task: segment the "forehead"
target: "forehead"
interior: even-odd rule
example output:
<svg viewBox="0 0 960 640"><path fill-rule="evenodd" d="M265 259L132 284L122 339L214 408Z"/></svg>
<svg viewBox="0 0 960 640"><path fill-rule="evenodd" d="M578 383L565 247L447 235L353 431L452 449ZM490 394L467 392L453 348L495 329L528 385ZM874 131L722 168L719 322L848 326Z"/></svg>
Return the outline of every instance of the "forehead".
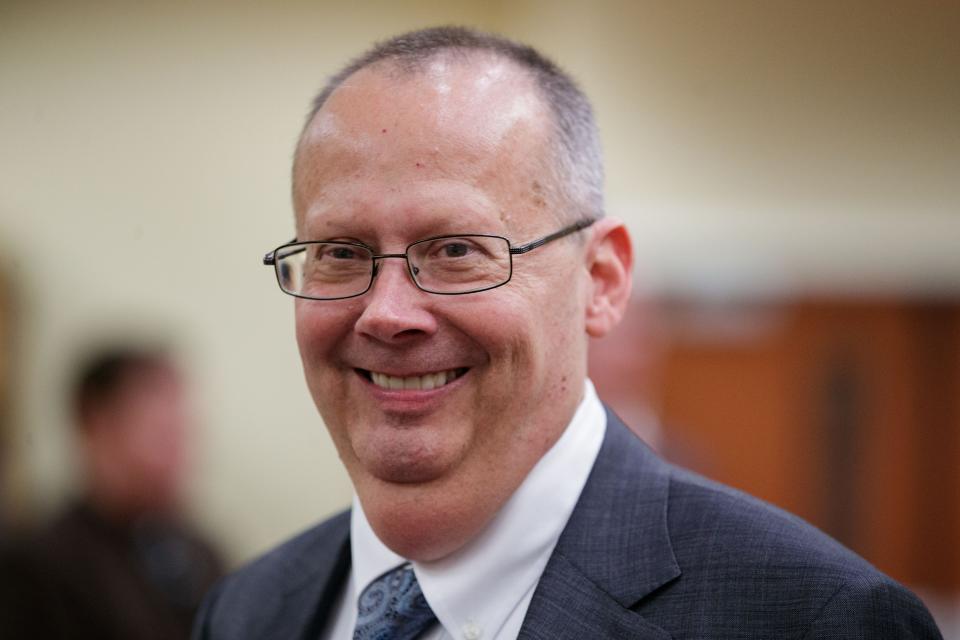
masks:
<svg viewBox="0 0 960 640"><path fill-rule="evenodd" d="M347 134L356 149L366 151L382 142L396 147L396 136L390 136L392 126L397 134L417 134L417 140L440 146L445 142L479 151L491 150L521 128L541 129L546 111L531 78L510 61L491 56L465 59L451 55L436 56L412 67L389 61L383 61L362 69L349 77L333 92L306 132L305 142L310 142L316 135L329 141L332 134Z"/></svg>
<svg viewBox="0 0 960 640"><path fill-rule="evenodd" d="M511 62L490 56L467 60L440 55L411 70L386 62L362 69L347 79L331 96L306 129L298 149L294 173L294 198L299 220L325 201L342 200L345 193L375 192L376 187L401 193L415 192L414 185L443 190L443 185L476 192L478 199L506 199L545 181L551 118L532 80Z"/></svg>

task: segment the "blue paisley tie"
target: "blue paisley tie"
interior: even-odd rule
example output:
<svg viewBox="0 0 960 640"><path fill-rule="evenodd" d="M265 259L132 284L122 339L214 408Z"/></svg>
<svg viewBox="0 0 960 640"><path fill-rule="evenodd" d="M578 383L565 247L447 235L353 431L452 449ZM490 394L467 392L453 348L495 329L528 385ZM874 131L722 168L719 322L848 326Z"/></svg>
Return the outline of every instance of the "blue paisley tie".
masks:
<svg viewBox="0 0 960 640"><path fill-rule="evenodd" d="M414 640L437 620L424 597L412 568L408 563L384 574L369 584L360 595L357 624L353 636L353 640Z"/></svg>

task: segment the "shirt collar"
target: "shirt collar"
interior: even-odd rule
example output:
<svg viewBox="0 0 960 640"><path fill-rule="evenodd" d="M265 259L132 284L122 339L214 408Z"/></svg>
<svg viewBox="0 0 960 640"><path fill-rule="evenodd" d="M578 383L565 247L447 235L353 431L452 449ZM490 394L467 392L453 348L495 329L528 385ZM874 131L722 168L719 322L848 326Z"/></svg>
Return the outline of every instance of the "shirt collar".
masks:
<svg viewBox="0 0 960 640"><path fill-rule="evenodd" d="M584 396L565 432L533 468L519 487L485 528L463 548L438 561L412 564L425 597L442 625L452 633L471 625L483 628L485 637L494 638L518 607L528 605L533 591L582 491L602 443L606 422L605 412L590 381L586 379ZM351 523L351 543L355 591L352 602L356 603L360 592L375 578L406 560L386 547L372 530L355 495Z"/></svg>

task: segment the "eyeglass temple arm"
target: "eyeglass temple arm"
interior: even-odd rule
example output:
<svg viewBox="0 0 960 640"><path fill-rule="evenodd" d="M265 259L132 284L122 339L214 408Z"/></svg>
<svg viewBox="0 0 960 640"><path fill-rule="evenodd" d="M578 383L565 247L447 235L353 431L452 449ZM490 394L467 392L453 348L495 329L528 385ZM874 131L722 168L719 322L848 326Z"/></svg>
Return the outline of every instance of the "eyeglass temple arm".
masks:
<svg viewBox="0 0 960 640"><path fill-rule="evenodd" d="M514 255L524 254L550 242L586 228L594 223L596 219L586 219L578 222L570 226L536 240L530 242L526 244L510 248L510 253Z"/></svg>
<svg viewBox="0 0 960 640"><path fill-rule="evenodd" d="M273 266L276 261L275 255L276 249L271 251L264 255L263 260L263 264L267 266ZM295 238L281 246L287 246L293 244L297 242L297 238Z"/></svg>

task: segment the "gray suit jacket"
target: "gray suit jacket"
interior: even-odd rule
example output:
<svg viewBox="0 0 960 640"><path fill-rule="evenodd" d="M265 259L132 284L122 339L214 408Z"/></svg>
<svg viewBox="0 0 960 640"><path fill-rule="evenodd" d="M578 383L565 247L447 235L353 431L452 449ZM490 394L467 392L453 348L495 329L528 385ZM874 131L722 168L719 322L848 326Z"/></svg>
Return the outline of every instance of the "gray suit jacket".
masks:
<svg viewBox="0 0 960 640"><path fill-rule="evenodd" d="M933 621L917 597L832 539L789 513L661 461L609 411L607 434L592 473L536 589L519 636L523 639L747 639L838 639L941 638ZM209 595L194 627L194 639L318 639L349 571L349 514L344 512L293 539L223 581Z"/></svg>

